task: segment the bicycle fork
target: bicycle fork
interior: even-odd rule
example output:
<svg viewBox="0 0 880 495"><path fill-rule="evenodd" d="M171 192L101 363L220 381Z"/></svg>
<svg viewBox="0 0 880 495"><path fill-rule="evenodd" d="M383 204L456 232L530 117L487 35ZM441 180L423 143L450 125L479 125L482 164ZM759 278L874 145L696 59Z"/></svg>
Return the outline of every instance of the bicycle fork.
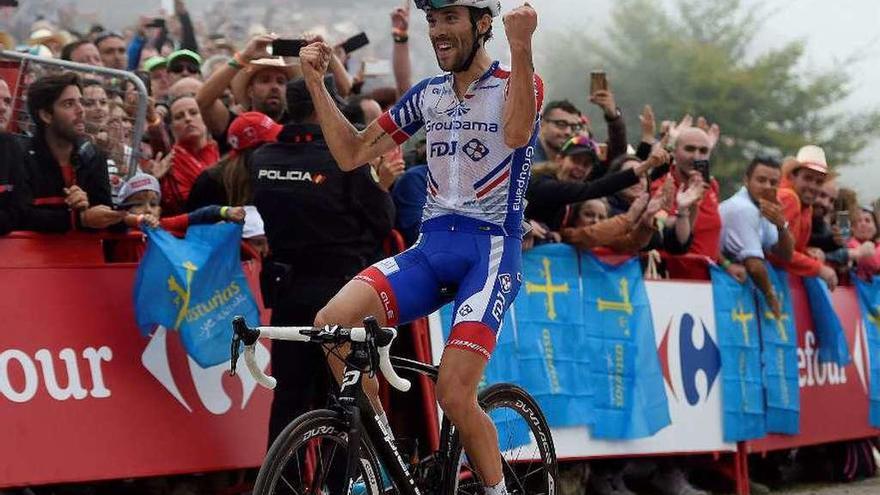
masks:
<svg viewBox="0 0 880 495"><path fill-rule="evenodd" d="M348 438L349 442L348 457L346 464L345 477L347 483L344 494L351 494L356 470L360 463L361 420L356 401L353 397L345 397L340 400L344 413L345 421L349 425ZM375 476L379 476L377 472Z"/></svg>
<svg viewBox="0 0 880 495"><path fill-rule="evenodd" d="M349 366L346 367L341 385L339 402L349 428L348 432L350 449L348 455L346 470L346 494L350 495L356 468L360 463L360 441L363 434L374 440L373 445L378 450L380 461L388 470L392 479L396 481L399 489L403 495L422 495L408 466L398 449L391 430L385 426L362 390L363 370L367 370L371 362L370 347L362 343L353 343L349 359ZM381 472L374 473L379 485L383 484ZM362 417L361 413L369 415Z"/></svg>

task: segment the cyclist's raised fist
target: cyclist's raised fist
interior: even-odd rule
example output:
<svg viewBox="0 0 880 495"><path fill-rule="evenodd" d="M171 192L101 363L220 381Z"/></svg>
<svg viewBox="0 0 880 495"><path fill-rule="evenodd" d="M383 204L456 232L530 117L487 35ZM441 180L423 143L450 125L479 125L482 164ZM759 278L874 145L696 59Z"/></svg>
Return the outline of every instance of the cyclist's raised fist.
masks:
<svg viewBox="0 0 880 495"><path fill-rule="evenodd" d="M332 53L332 49L325 42L315 42L303 47L300 53L300 60L304 78L322 78L328 67Z"/></svg>
<svg viewBox="0 0 880 495"><path fill-rule="evenodd" d="M527 1L525 4L512 10L504 15L503 20L504 25L509 44L513 46L517 44L530 44L531 38L537 27L537 13Z"/></svg>

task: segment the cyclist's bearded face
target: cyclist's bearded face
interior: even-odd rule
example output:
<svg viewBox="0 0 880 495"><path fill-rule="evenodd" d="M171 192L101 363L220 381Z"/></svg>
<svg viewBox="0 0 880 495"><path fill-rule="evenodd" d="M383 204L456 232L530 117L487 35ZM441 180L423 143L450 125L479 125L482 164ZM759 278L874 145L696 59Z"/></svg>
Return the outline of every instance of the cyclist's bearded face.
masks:
<svg viewBox="0 0 880 495"><path fill-rule="evenodd" d="M474 43L474 37L468 7L454 6L428 12L426 17L429 25L429 36L437 58L438 64L442 70L454 72L462 68L470 54Z"/></svg>

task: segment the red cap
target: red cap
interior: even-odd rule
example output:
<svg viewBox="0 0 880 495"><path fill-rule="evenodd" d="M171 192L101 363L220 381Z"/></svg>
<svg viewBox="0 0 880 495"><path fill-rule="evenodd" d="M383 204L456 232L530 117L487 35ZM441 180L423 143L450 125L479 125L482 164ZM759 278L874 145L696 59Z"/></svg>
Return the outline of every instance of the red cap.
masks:
<svg viewBox="0 0 880 495"><path fill-rule="evenodd" d="M246 149L268 142L274 142L284 126L277 123L265 114L251 111L241 114L233 120L228 130L228 135L227 139L230 146L235 150L240 151Z"/></svg>

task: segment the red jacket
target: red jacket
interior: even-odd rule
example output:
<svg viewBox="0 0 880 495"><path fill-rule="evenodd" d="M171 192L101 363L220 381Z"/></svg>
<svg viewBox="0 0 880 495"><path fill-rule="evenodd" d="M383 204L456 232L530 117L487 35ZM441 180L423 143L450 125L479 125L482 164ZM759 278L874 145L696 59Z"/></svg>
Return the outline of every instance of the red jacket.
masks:
<svg viewBox="0 0 880 495"><path fill-rule="evenodd" d="M772 254L768 256L771 262L786 269L789 273L800 276L817 276L823 263L807 255L807 249L811 234L812 226L812 206L804 207L797 194L791 187L789 182L784 181L777 193L777 197L783 208L783 212L788 224L788 228L795 240L795 248L791 260L787 262L781 258Z"/></svg>
<svg viewBox="0 0 880 495"><path fill-rule="evenodd" d="M688 254L702 255L718 261L720 251L720 236L722 223L719 211L719 194L720 188L718 183L713 177L709 189L699 203L692 234L693 239ZM676 192L681 185L674 172L654 181L651 186L652 194L662 186L669 175L674 177ZM676 215L677 207L674 203L668 211L669 215Z"/></svg>
<svg viewBox="0 0 880 495"><path fill-rule="evenodd" d="M175 144L172 151L174 155L172 166L160 181L162 196L161 204L163 211L163 215L175 215L185 212L186 203L193 185L203 170L216 163L220 158L218 146L215 141L211 140L199 150L191 150L184 147L179 144Z"/></svg>

